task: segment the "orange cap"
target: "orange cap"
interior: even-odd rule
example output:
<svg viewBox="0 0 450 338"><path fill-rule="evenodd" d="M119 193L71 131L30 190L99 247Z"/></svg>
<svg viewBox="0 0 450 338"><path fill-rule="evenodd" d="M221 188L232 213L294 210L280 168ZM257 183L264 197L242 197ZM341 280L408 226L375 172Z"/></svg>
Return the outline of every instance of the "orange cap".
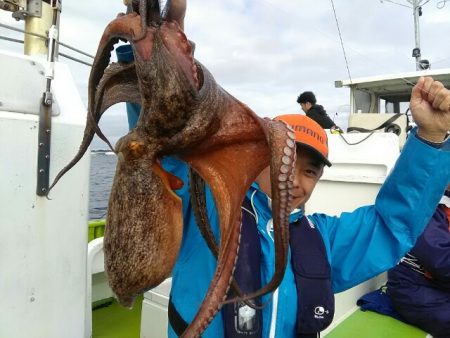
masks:
<svg viewBox="0 0 450 338"><path fill-rule="evenodd" d="M286 123L294 130L296 138L296 142L308 147L316 152L327 166L332 166L328 159L328 139L325 130L316 122L307 116L299 114L287 114L275 117L275 120L280 120Z"/></svg>

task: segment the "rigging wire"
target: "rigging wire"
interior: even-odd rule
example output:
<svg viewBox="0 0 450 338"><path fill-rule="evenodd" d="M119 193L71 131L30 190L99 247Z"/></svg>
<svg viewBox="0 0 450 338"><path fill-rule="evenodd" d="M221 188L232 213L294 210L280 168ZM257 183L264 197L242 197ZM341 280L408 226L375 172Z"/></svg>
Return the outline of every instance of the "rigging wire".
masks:
<svg viewBox="0 0 450 338"><path fill-rule="evenodd" d="M431 1L432 0L427 0L423 3L420 2L422 1L422 0L417 3L417 7L420 7L425 5ZM410 3L413 4L413 0L406 0Z"/></svg>
<svg viewBox="0 0 450 338"><path fill-rule="evenodd" d="M341 32L338 19L337 16L333 0L330 0L333 10L334 16L335 18L338 31L341 45L345 61L348 74L350 82L352 82L352 80L348 62L345 49Z"/></svg>
<svg viewBox="0 0 450 338"><path fill-rule="evenodd" d="M12 42L21 43L23 44L24 42L23 40L11 38L4 36L0 36L0 39Z"/></svg>
<svg viewBox="0 0 450 338"><path fill-rule="evenodd" d="M436 7L439 9L443 9L446 5L446 3L450 1L450 0L443 0L438 2L437 1Z"/></svg>
<svg viewBox="0 0 450 338"><path fill-rule="evenodd" d="M450 57L446 58L444 58L433 61L433 64L436 64L450 60Z"/></svg>
<svg viewBox="0 0 450 338"><path fill-rule="evenodd" d="M64 43L60 41L57 42L57 43L62 46L71 50L79 53L86 56L91 58L94 59L94 56L83 51L71 46Z"/></svg>
<svg viewBox="0 0 450 338"><path fill-rule="evenodd" d="M407 5L403 4L390 0L380 0L381 3L386 2L387 2L398 5L404 7L406 7L412 9L412 7ZM408 2L410 2L409 0Z"/></svg>
<svg viewBox="0 0 450 338"><path fill-rule="evenodd" d="M76 58L67 54L59 52L58 55L60 56L71 60L91 67L92 65L92 64ZM9 38L11 37L0 36L0 39L12 42L24 44L24 41L19 39Z"/></svg>
<svg viewBox="0 0 450 338"><path fill-rule="evenodd" d="M36 33L27 32L21 29L11 26L1 23L0 22L0 27L3 27L11 30L14 31L22 33L33 36L39 37L45 39L47 39L47 36L46 36Z"/></svg>
<svg viewBox="0 0 450 338"><path fill-rule="evenodd" d="M1 23L0 22L0 27L3 27L11 30L14 31L33 36L48 40L47 36L41 34L28 32L22 29ZM64 47L74 51L91 58L93 59L95 57L81 50L64 43L60 41L57 41L58 44Z"/></svg>
<svg viewBox="0 0 450 338"><path fill-rule="evenodd" d="M92 66L92 64L76 58L67 54L59 52L58 55L66 58L79 63L82 64L83 64L90 67Z"/></svg>

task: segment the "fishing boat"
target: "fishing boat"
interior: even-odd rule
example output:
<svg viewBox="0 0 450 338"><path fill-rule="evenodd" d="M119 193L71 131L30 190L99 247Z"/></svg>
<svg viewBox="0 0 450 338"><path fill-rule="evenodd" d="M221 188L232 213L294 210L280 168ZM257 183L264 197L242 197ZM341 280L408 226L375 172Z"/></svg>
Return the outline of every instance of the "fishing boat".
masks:
<svg viewBox="0 0 450 338"><path fill-rule="evenodd" d="M58 21L61 2L57 1L43 2L0 1L6 9L25 18L27 30L36 32L35 41L25 43L26 55L0 51L0 147L0 173L3 180L0 192L1 217L0 226L2 236L0 256L0 297L3 311L0 317L0 337L22 338L87 338L91 337L130 338L158 338L167 336L167 309L171 278L142 296L131 311L118 306L107 284L103 266L103 242L104 220L92 221L87 226L89 185L89 156L85 156L46 197L49 182L61 168L65 166L76 152L82 138L86 119L86 111L68 67L56 58ZM351 210L360 205L373 203L378 190L395 163L412 124L407 109L412 84L422 75L430 75L450 88L450 69L428 70L336 82L336 87L349 89L351 110L348 126L355 131L342 134L329 134L330 160L334 165L326 170L306 208L307 213L322 212L333 214ZM323 335L330 338L353 337L353 331L362 337L425 337L426 333L390 318L359 311L355 301L362 295L378 288L386 281L383 274L336 296L336 312L334 321ZM344 190L346 198L337 200L331 196L341 195ZM46 35L48 30L49 38L42 39L37 35Z"/></svg>

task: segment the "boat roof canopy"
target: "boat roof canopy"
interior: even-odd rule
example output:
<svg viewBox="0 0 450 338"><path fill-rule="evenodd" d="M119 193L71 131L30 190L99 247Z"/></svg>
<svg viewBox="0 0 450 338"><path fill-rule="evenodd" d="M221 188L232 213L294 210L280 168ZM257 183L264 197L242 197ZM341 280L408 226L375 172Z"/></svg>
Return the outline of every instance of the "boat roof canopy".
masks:
<svg viewBox="0 0 450 338"><path fill-rule="evenodd" d="M417 81L420 76L430 76L443 83L446 88L450 88L450 68L444 69L419 71L403 73L382 75L370 77L366 77L349 80L345 80L335 81L335 88L348 87L353 91L356 90L374 94L380 98L390 101L408 101L412 87Z"/></svg>

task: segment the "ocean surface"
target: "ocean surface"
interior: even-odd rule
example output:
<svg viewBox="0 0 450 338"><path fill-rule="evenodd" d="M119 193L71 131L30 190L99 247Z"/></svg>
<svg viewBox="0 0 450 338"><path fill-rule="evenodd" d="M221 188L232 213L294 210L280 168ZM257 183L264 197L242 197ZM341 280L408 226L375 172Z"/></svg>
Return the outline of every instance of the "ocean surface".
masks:
<svg viewBox="0 0 450 338"><path fill-rule="evenodd" d="M117 157L111 152L91 152L90 184L89 216L89 220L96 219L102 219L106 217L107 207L110 192L115 172Z"/></svg>

